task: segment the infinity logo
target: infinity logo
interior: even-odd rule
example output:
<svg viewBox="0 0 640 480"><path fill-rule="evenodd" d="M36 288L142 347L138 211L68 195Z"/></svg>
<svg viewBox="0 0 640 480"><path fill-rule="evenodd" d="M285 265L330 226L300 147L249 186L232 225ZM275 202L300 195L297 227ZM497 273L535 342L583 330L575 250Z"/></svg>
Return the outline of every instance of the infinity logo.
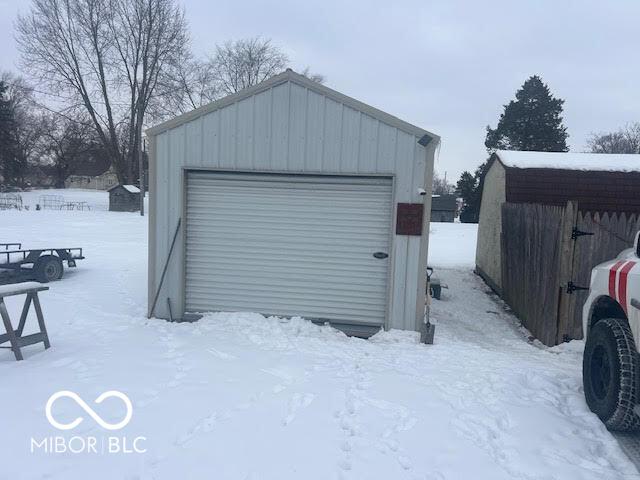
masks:
<svg viewBox="0 0 640 480"><path fill-rule="evenodd" d="M81 398L75 393L71 391L60 391L53 394L47 401L45 410L46 416L51 425L60 430L69 430L78 426L84 419L83 417L78 417L70 423L65 424L57 422L53 417L51 411L52 407L56 400L63 397L71 398L103 428L109 430L117 430L121 429L127 425L131 419L132 415L132 404L129 398L123 393L118 391L112 390L103 393L94 400L96 404L102 403L105 399L113 397L121 399L124 403L126 407L126 414L123 420L117 423L113 424L106 422Z"/></svg>

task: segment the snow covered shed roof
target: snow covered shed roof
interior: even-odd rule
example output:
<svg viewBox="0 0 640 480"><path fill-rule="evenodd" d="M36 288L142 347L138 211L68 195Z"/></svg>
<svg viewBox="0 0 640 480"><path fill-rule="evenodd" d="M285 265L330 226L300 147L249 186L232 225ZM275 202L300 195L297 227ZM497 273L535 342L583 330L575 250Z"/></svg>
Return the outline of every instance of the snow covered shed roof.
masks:
<svg viewBox="0 0 640 480"><path fill-rule="evenodd" d="M574 153L528 152L520 151L498 151L491 156L488 168L493 171L496 164L505 169L502 177L488 174L483 188L504 188L505 200L510 203L531 203L561 206L566 205L567 201L577 202L580 211L640 213L640 155L621 155ZM503 187L494 186L496 181L505 182Z"/></svg>
<svg viewBox="0 0 640 480"><path fill-rule="evenodd" d="M640 154L605 154L562 152L513 151L498 150L494 153L505 167L524 169L544 169L567 170L598 171L623 172L640 172Z"/></svg>

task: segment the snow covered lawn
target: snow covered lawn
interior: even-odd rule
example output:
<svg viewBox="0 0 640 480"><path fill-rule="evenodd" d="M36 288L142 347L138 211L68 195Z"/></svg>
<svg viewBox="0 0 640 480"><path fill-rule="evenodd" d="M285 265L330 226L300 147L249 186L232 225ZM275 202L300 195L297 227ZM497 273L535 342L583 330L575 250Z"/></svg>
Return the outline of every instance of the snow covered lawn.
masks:
<svg viewBox="0 0 640 480"><path fill-rule="evenodd" d="M26 245L84 246L87 258L41 296L52 346L47 352L40 345L24 348L25 362L15 362L10 351L0 351L0 478L109 479L492 479L593 479L640 478L608 432L585 405L580 383L581 342L574 342L561 348L543 349L529 343L513 319L489 295L472 272L475 226L455 224L433 224L430 262L450 288L433 308L438 323L435 346L418 345L412 335L401 332L383 333L366 342L299 319L265 318L256 314L212 314L193 324L175 324L146 318L146 220L133 213L32 211L0 213L1 241L21 241ZM97 405L93 400L108 389L125 392L133 403L133 419L122 431L106 432L72 400L63 398L55 404L55 419L65 424L82 415L83 421L72 433L55 430L44 417L46 400L59 389L77 392L103 419L114 423L122 419L123 404L114 398ZM41 448L31 452L31 438L83 436L145 437L145 453L45 453ZM84 193L91 203L105 202L100 193ZM9 304L15 316L18 305L14 298Z"/></svg>

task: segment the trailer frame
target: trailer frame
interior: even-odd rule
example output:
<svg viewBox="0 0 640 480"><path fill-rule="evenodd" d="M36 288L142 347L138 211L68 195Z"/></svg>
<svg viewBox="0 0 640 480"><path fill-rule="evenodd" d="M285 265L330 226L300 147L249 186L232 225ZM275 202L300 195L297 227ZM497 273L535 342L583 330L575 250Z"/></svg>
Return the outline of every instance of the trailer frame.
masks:
<svg viewBox="0 0 640 480"><path fill-rule="evenodd" d="M64 271L63 262L67 262L67 268L76 267L76 261L84 259L82 247L62 248L46 248L22 249L22 243L0 243L0 248L4 246L5 250L0 250L0 272L4 271L5 277L17 277L16 281L21 281L27 278L34 278L42 283L62 278ZM15 246L19 249L9 249Z"/></svg>

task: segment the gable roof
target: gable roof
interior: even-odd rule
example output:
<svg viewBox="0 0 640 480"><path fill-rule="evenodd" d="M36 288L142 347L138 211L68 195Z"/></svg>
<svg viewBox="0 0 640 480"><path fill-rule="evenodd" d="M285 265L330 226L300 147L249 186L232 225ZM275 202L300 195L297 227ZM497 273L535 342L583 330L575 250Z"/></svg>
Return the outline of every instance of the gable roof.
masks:
<svg viewBox="0 0 640 480"><path fill-rule="evenodd" d="M146 130L147 136L154 136L196 119L207 114L235 103L286 82L292 82L370 116L380 121L412 135L419 137L421 144L426 146L431 140L439 141L440 137L428 131L404 121L394 116L338 92L295 72L291 68L260 83L176 117Z"/></svg>
<svg viewBox="0 0 640 480"><path fill-rule="evenodd" d="M506 168L529 169L542 169L565 170L622 172L640 172L640 154L605 154L562 152L513 151L497 150L492 156L492 160L496 157Z"/></svg>

